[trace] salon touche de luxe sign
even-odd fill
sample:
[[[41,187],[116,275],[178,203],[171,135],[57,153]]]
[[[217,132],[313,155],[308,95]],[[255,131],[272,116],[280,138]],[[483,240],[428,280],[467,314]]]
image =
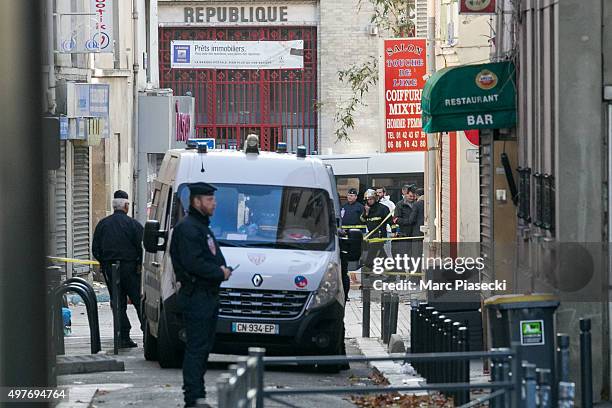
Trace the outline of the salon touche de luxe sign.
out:
[[[516,126],[516,97],[515,68],[513,63],[508,62],[493,63],[446,68],[437,72],[426,81],[422,97],[422,116],[424,132],[430,133],[461,130],[510,128]]]

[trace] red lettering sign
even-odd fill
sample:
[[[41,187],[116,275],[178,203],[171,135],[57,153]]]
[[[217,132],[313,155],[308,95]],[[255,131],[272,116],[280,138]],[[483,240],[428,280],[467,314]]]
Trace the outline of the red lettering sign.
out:
[[[427,72],[426,59],[426,39],[390,39],[384,41],[384,82],[385,114],[386,152],[413,151],[427,151],[427,136],[422,130],[421,98]]]
[[[177,101],[175,105],[176,119],[176,141],[180,141],[184,142],[188,140],[190,135],[190,114],[180,113],[179,110],[179,105]]]

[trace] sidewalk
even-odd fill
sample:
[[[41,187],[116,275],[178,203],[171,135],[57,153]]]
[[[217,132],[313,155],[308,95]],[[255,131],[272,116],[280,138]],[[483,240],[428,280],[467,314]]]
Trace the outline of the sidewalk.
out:
[[[383,344],[381,338],[381,315],[380,292],[371,291],[370,316],[370,338],[362,338],[362,318],[363,306],[360,291],[352,287],[349,296],[350,300],[346,303],[345,320],[346,337],[356,339],[358,345],[363,354],[368,357],[383,356],[388,356],[387,345]],[[372,362],[371,365],[383,374],[389,381],[391,386],[416,386],[420,384],[424,384],[425,380],[408,364],[404,365],[393,361],[385,361],[383,362]],[[425,300],[425,293],[415,293],[410,295],[400,295],[400,301],[398,311],[398,318],[397,333],[401,336],[407,351],[410,346],[410,299]],[[490,376],[483,374],[483,365],[481,361],[472,361],[470,365],[471,382],[488,382]]]

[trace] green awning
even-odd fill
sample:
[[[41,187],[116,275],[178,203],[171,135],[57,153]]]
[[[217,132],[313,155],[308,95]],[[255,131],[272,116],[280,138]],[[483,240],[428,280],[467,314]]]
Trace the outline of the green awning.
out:
[[[429,133],[475,129],[494,129],[515,127],[516,121],[516,96],[515,67],[513,62],[504,62],[462,66],[446,68],[438,71],[428,79],[423,90],[422,99],[422,109],[423,131]]]

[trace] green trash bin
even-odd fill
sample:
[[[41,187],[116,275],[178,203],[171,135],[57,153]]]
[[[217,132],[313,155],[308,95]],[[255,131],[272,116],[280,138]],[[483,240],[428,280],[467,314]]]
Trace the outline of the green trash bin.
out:
[[[539,368],[550,369],[553,382],[555,375],[555,340],[554,313],[560,302],[552,295],[544,294],[522,295],[513,294],[496,296],[486,299],[484,303],[488,313],[489,332],[491,336],[491,343],[493,348],[510,347],[513,341],[520,344],[522,360],[534,364]]]

